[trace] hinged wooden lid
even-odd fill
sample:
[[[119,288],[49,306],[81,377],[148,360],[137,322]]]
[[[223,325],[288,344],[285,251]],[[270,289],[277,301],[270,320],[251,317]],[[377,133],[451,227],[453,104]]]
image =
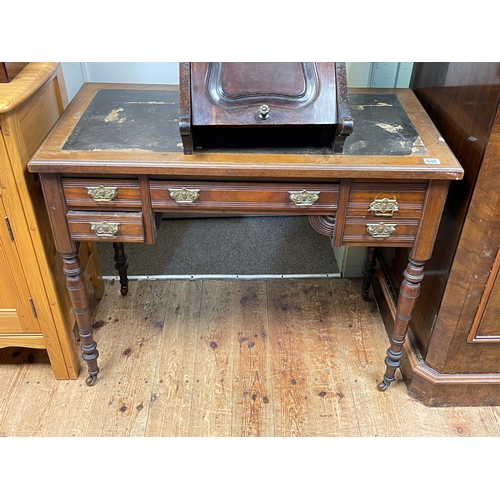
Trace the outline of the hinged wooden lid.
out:
[[[344,140],[352,131],[352,120],[349,110],[345,68],[345,63],[283,62],[275,63],[209,62],[205,63],[180,63],[181,104],[180,109],[180,128],[185,153],[190,154],[195,149],[238,147],[260,148],[289,146],[300,142],[302,146],[328,145],[336,152],[341,152]]]

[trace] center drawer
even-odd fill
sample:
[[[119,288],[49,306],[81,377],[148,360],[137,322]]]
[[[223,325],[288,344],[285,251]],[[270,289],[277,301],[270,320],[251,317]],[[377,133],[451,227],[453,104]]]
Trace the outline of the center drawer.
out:
[[[157,180],[151,180],[150,184],[151,202],[154,211],[173,212],[185,211],[189,212],[236,213],[283,213],[317,215],[328,215],[334,213],[337,209],[339,187],[338,183],[321,184],[311,183],[290,184],[274,183],[250,183],[176,182]]]

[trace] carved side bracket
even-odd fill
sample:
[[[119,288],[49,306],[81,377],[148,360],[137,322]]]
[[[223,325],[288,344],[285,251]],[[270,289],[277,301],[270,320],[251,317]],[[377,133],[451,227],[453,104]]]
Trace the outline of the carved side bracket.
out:
[[[313,215],[309,215],[308,218],[310,224],[313,229],[320,234],[330,237],[332,237],[335,229],[335,216]]]

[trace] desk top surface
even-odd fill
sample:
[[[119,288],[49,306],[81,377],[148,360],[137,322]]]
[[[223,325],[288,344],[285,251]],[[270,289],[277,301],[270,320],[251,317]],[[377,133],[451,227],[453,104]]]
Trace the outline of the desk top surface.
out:
[[[350,89],[351,112],[354,120],[354,132],[347,138],[343,154],[335,154],[327,149],[298,149],[235,151],[229,150],[197,151],[192,155],[184,155],[178,125],[178,92],[176,86],[158,85],[85,84],[75,97],[45,141],[28,164],[29,171],[92,175],[101,174],[143,174],[222,179],[321,179],[345,178],[461,179],[463,170],[410,89]]]

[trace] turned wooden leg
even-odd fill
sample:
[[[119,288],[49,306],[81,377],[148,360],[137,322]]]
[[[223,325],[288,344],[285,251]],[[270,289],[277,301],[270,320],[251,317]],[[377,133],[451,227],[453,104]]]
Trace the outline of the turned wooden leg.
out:
[[[115,263],[115,269],[118,271],[120,279],[121,289],[120,289],[122,296],[127,295],[128,291],[128,285],[127,270],[129,265],[127,261],[127,256],[124,251],[124,244],[121,242],[114,242],[113,245],[115,252],[114,259]]]
[[[95,384],[99,370],[97,363],[98,356],[97,345],[93,338],[93,333],[89,303],[86,285],[82,267],[77,252],[66,254],[61,254],[63,262],[63,270],[66,276],[66,283],[74,311],[79,331],[81,341],[82,357],[87,362],[88,368],[89,376],[86,380],[86,385],[91,386]]]
[[[368,300],[369,291],[371,283],[371,280],[375,272],[375,268],[376,260],[375,262],[376,251],[376,247],[367,247],[363,264],[362,273],[363,278],[362,285],[362,297],[364,300]]]
[[[395,379],[394,375],[396,370],[400,365],[403,352],[402,350],[413,308],[420,291],[420,283],[423,278],[423,268],[425,261],[417,261],[410,258],[409,263],[404,273],[404,279],[400,288],[395,321],[391,340],[391,344],[387,352],[387,357],[385,358],[386,370],[383,380],[378,385],[378,391],[385,391]]]

